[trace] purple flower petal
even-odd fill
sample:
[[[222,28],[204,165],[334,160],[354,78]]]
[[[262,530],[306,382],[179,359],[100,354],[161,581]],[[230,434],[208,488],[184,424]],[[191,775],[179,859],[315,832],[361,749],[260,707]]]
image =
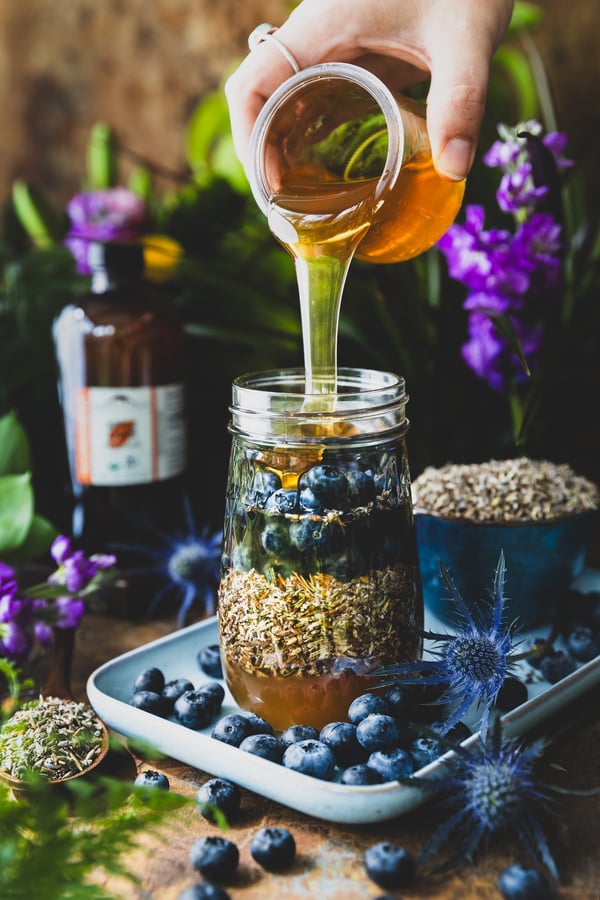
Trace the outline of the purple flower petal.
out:
[[[63,565],[67,558],[72,555],[73,551],[72,541],[68,536],[60,535],[53,541],[50,550],[51,555],[58,565]]]
[[[56,627],[61,628],[78,628],[85,611],[85,604],[83,600],[69,597],[61,597],[56,600],[56,605],[58,616],[56,623]]]

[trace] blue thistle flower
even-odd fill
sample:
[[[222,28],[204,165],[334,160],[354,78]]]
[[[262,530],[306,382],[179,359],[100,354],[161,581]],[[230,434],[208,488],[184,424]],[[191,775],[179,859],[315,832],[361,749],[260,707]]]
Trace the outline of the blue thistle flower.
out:
[[[163,579],[164,583],[151,602],[149,613],[169,595],[178,594],[181,598],[177,616],[177,627],[183,627],[190,609],[196,600],[201,600],[206,614],[214,613],[216,605],[216,593],[220,576],[220,568],[222,537],[222,531],[211,533],[207,527],[197,530],[189,502],[186,502],[186,530],[178,535],[160,534],[158,545],[120,545],[121,549],[126,549],[150,560],[150,564],[126,570],[125,574],[129,576],[155,574]]]
[[[504,555],[501,551],[495,573],[492,593],[493,603],[488,610],[487,616],[480,610],[472,614],[463,601],[450,574],[440,562],[441,577],[456,608],[458,629],[456,634],[440,634],[424,631],[424,637],[436,642],[430,651],[434,659],[417,661],[382,668],[372,673],[376,677],[400,676],[403,683],[445,687],[436,703],[449,706],[449,714],[439,727],[439,732],[444,735],[457,724],[470,708],[476,705],[483,705],[480,727],[483,735],[486,731],[490,710],[506,677],[515,671],[515,663],[520,657],[514,652],[515,623],[506,625],[504,588],[506,572]]]
[[[457,746],[447,742],[454,752],[445,757],[445,770],[440,779],[432,779],[427,786],[426,779],[403,779],[404,782],[441,792],[441,806],[449,811],[449,817],[436,831],[420,857],[420,863],[431,859],[452,834],[459,844],[458,849],[437,868],[444,871],[463,861],[471,861],[476,851],[498,833],[509,833],[515,836],[533,859],[541,860],[554,879],[558,880],[557,868],[535,813],[546,813],[550,811],[550,792],[558,790],[552,786],[538,783],[534,775],[534,766],[544,747],[543,741],[538,741],[528,746],[520,746],[515,739],[502,740],[500,719],[496,719],[491,735],[480,737],[473,747]],[[561,793],[587,793],[561,791]]]

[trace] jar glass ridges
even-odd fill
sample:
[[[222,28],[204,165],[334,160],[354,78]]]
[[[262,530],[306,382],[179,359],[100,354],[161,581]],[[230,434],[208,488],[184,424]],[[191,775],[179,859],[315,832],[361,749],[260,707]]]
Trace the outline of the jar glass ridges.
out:
[[[405,416],[406,396],[401,377],[365,370],[338,369],[337,393],[324,396],[304,395],[303,369],[246,376],[234,382],[231,426],[233,438],[227,493],[223,569],[219,594],[219,621],[221,650],[227,682],[238,704],[262,715],[277,729],[300,723],[318,726],[345,716],[351,699],[374,686],[368,672],[385,663],[409,660],[420,653],[422,604],[405,439],[408,423]]]

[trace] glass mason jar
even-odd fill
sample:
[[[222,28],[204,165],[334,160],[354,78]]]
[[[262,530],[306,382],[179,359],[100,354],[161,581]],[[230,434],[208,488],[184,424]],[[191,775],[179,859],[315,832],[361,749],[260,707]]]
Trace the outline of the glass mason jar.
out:
[[[323,396],[305,394],[305,370],[270,371],[242,376],[234,381],[230,428],[233,437],[226,497],[223,564],[218,609],[221,652],[226,681],[238,705],[265,717],[276,730],[300,723],[320,727],[327,722],[345,718],[352,699],[377,686],[370,673],[381,665],[414,659],[420,655],[423,609],[405,438],[408,427],[404,379],[393,374],[369,370],[340,368],[334,391]]]

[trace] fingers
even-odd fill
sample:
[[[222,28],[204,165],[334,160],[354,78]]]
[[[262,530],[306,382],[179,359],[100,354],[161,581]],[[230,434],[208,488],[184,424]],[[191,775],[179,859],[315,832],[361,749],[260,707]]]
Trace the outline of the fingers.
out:
[[[510,16],[513,2],[497,0],[487,6],[479,5],[479,15],[468,14],[467,3],[463,17],[455,13],[447,19],[438,14],[437,18],[428,22],[426,44],[431,64],[431,83],[428,99],[427,121],[434,163],[440,173],[453,180],[461,180],[466,177],[472,165],[485,109],[491,57],[504,32]]]

